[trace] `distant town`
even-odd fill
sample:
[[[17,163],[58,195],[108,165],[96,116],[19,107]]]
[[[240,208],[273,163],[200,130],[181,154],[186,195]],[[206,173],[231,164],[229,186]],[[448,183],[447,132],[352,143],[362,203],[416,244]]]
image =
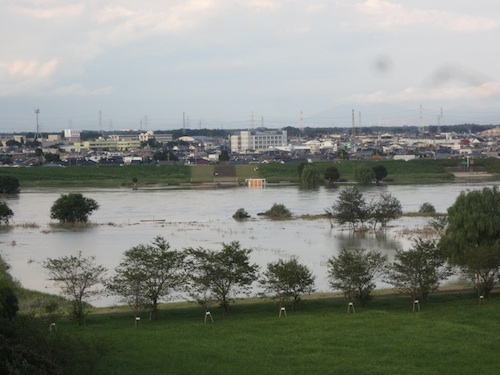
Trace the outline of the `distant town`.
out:
[[[379,160],[384,159],[407,160],[418,158],[429,158],[500,157],[500,126],[467,124],[450,126],[432,126],[421,128],[414,126],[346,128],[306,128],[286,127],[278,130],[263,128],[241,130],[179,129],[171,131],[160,131],[124,130],[109,132],[66,129],[58,133],[40,133],[0,134],[0,166],[53,166],[151,164],[206,164],[222,162],[233,163],[284,163],[296,161],[345,160]]]

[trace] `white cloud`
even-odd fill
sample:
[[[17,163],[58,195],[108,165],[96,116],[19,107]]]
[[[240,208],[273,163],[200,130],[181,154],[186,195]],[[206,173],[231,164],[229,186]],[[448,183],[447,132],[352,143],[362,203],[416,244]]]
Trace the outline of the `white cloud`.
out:
[[[8,79],[15,79],[38,78],[42,79],[47,78],[53,75],[58,65],[58,59],[52,59],[45,62],[41,62],[34,60],[28,61],[18,60],[8,63],[4,62],[0,62],[0,70],[6,73]]]
[[[444,11],[436,9],[412,8],[406,7],[400,4],[384,0],[368,0],[363,3],[356,4],[355,9],[364,17],[357,21],[359,26],[364,24],[364,27],[374,27],[386,30],[392,30],[408,26],[427,25],[446,29],[457,32],[469,32],[489,30],[498,28],[500,24],[497,19],[488,17],[478,17],[461,14],[449,11]]]
[[[26,17],[37,19],[44,19],[65,18],[78,16],[82,14],[85,8],[85,4],[81,3],[77,4],[66,4],[60,1],[32,1],[25,5],[17,5],[9,7],[10,11]]]

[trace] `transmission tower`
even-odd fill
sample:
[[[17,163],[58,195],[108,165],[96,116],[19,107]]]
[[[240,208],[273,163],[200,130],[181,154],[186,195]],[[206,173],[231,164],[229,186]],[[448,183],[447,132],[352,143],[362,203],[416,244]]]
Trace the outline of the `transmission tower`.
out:
[[[39,137],[39,123],[38,119],[40,111],[38,108],[34,110],[34,111],[36,115],[36,131],[35,135],[34,140],[37,141]]]

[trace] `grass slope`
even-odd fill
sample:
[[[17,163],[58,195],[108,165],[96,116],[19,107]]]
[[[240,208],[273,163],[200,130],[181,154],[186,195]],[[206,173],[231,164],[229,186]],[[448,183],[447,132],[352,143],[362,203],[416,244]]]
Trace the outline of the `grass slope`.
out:
[[[20,181],[21,187],[36,186],[64,187],[69,186],[90,186],[109,187],[132,186],[132,179],[137,178],[139,187],[151,185],[173,185],[193,183],[243,182],[249,178],[265,178],[269,183],[278,182],[286,182],[299,183],[298,167],[300,163],[243,164],[233,165],[220,164],[214,165],[136,165],[114,166],[79,166],[63,168],[53,167],[49,168],[39,167],[4,168],[0,169],[0,174],[14,176]],[[458,165],[459,160],[443,160],[420,159],[409,161],[396,161],[392,160],[374,161],[316,162],[314,164],[322,176],[328,167],[335,166],[339,171],[344,181],[353,181],[354,171],[362,164],[370,166],[383,165],[388,169],[387,183],[399,183],[403,184],[420,183],[433,183],[448,182],[454,179],[453,174],[448,172],[446,168]],[[500,174],[500,159],[481,159],[476,161],[476,165],[485,167],[488,172],[496,175]]]
[[[429,305],[423,305],[421,312],[412,312],[410,300],[402,297],[376,298],[366,310],[358,309],[355,314],[347,314],[345,300],[318,299],[306,300],[300,312],[287,311],[289,316],[278,318],[278,310],[272,302],[233,305],[231,315],[223,318],[217,309],[213,310],[215,323],[203,323],[204,312],[198,308],[167,308],[161,311],[159,322],[149,322],[145,313],[138,328],[134,328],[134,319],[129,313],[89,315],[86,327],[77,328],[67,323],[61,323],[58,329],[88,337],[102,336],[112,338],[112,350],[99,364],[97,374],[104,374],[296,374],[496,374],[500,366],[498,351],[500,340],[500,297],[496,294],[481,307],[470,293],[456,294],[432,295]]]

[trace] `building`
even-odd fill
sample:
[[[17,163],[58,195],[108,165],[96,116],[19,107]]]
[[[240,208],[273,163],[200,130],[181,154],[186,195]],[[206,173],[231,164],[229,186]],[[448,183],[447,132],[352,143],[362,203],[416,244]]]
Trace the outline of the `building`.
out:
[[[102,139],[92,140],[94,141],[75,142],[70,148],[78,152],[96,150],[132,150],[140,147],[141,143],[138,139],[133,140],[129,139],[126,140]]]
[[[286,147],[288,143],[287,138],[287,133],[285,130],[269,131],[264,131],[248,130],[246,131],[240,131],[239,134],[231,136],[231,152],[236,153],[263,152],[278,148]]]

